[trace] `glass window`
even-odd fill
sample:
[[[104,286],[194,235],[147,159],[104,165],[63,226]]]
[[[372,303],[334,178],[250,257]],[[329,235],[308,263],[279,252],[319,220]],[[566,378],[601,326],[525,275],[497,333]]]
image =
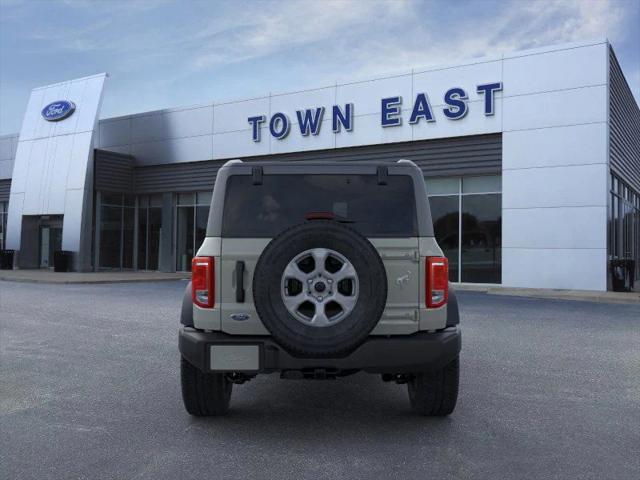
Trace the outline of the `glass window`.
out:
[[[131,196],[127,195],[105,192],[101,192],[99,209],[101,213],[100,232],[99,267],[111,269],[134,269],[133,261],[134,243],[135,209],[126,205],[132,203]]]
[[[114,193],[102,192],[101,195],[101,201],[102,205],[108,205],[121,206],[123,201],[122,194],[116,193],[115,195]]]
[[[450,281],[457,282],[459,278],[458,268],[459,252],[459,195],[453,196],[436,196],[430,198],[430,206],[436,240],[449,262],[449,277]]]
[[[367,237],[408,237],[417,235],[414,190],[411,177],[406,175],[389,175],[386,185],[379,185],[376,175],[294,175],[265,175],[261,185],[253,185],[252,177],[247,175],[233,175],[228,180],[223,218],[223,237],[273,237],[290,226],[304,222],[307,215],[316,212],[330,212],[340,221],[344,221]]]
[[[195,249],[197,250],[203,242],[206,236],[206,231],[208,219],[209,210],[209,206],[197,206],[195,210],[196,215],[195,224]]]
[[[608,252],[610,260],[619,260],[626,263],[632,274],[634,283],[640,281],[640,222],[639,195],[628,185],[612,174],[610,206],[609,215],[609,239]],[[609,270],[610,277],[617,272],[619,282],[623,279],[620,278],[622,267],[615,271],[613,266]],[[632,288],[631,279],[625,273],[624,280],[624,288]],[[615,282],[616,278],[611,280]]]
[[[204,205],[209,206],[211,202],[212,194],[211,190],[206,192],[197,192],[197,204],[200,205]]]
[[[121,207],[116,207],[104,205],[101,208],[100,235],[99,266],[102,268],[120,268],[121,233],[122,227],[122,214]]]
[[[209,211],[211,199],[211,192],[196,192],[194,193],[184,193],[178,195],[176,219],[176,269],[179,271],[189,271],[191,268],[191,261],[205,238]],[[158,228],[158,244],[160,240],[160,228]]]
[[[186,205],[190,206],[194,204],[194,194],[192,193],[182,193],[178,194],[178,202],[177,200],[178,205]]]
[[[481,195],[468,195],[462,197],[462,222],[461,251],[462,273],[461,278],[462,282],[487,283],[501,283],[501,194],[483,194]]]
[[[501,176],[478,176],[476,177],[464,177],[462,180],[462,193],[496,193],[501,192]]]
[[[0,250],[5,249],[7,223],[8,209],[8,204],[5,202],[0,202]]]
[[[133,269],[134,267],[133,261],[134,243],[135,219],[135,208],[124,207],[123,210],[123,214],[122,251],[122,269]]]
[[[151,195],[149,198],[149,205],[153,207],[162,207],[163,202],[162,200],[162,196],[163,195],[160,194],[156,195]]]
[[[501,192],[501,176],[472,176],[474,177],[426,179],[435,236],[438,243],[449,261],[451,281],[482,283],[501,283],[501,194],[493,192]],[[453,195],[444,195],[448,191]],[[457,190],[460,185],[462,191]]]
[[[147,236],[148,240],[147,249],[147,270],[158,270],[159,266],[159,255],[161,243],[162,223],[162,208],[154,207],[148,209],[148,231]]]
[[[460,181],[459,178],[429,178],[425,179],[426,183],[427,191],[429,195],[452,194],[458,194],[459,192]]]
[[[138,270],[158,270],[159,266],[159,257],[162,226],[162,195],[151,195],[149,196],[140,196],[138,200],[138,241],[137,250],[138,254],[137,263]]]
[[[195,207],[179,207],[177,213],[177,227],[176,231],[177,239],[177,253],[176,257],[177,264],[176,269],[179,271],[189,271],[191,267],[191,261],[194,255],[194,213]]]
[[[146,205],[144,206],[146,198],[139,198],[138,223],[138,228],[137,263],[137,269],[142,270],[147,270],[147,261],[146,257],[147,253],[147,248],[148,218]]]

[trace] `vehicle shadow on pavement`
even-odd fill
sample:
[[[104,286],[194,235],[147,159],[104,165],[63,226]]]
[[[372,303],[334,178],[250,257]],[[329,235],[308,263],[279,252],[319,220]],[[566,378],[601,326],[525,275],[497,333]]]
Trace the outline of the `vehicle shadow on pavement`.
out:
[[[230,410],[224,417],[194,418],[191,426],[199,429],[214,431],[224,426],[232,426],[240,431],[246,426],[254,437],[261,433],[271,436],[278,432],[285,434],[305,432],[309,439],[318,439],[324,436],[333,439],[338,435],[357,435],[360,430],[365,430],[370,434],[385,433],[393,437],[395,430],[400,435],[407,435],[412,430],[423,433],[425,428],[438,430],[449,428],[453,418],[431,418],[419,416],[410,409],[406,385],[382,382],[379,375],[360,373],[353,376],[331,380],[280,380],[277,375],[265,376],[234,388]]]

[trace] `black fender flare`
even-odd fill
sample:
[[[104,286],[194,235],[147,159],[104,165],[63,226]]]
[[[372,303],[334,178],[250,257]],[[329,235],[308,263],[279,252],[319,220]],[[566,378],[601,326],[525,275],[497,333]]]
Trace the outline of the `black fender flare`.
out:
[[[448,298],[447,307],[447,320],[446,327],[458,325],[460,323],[458,301],[455,292],[451,287],[451,284],[449,284]]]
[[[193,282],[189,281],[185,289],[182,302],[180,323],[185,326],[194,327],[193,318],[192,290],[192,283]]]

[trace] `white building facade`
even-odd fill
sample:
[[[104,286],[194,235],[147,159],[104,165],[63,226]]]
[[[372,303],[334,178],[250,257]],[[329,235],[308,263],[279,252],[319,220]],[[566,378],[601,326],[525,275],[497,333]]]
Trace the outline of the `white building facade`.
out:
[[[47,251],[58,249],[74,251],[75,269],[138,269],[171,271],[187,269],[203,237],[215,173],[227,159],[299,161],[319,160],[368,161],[408,158],[424,169],[437,237],[451,264],[451,281],[494,283],[516,287],[606,290],[640,277],[640,112],[607,40],[537,49],[386,77],[296,92],[97,120],[104,76],[77,80],[33,91],[20,134],[0,137],[0,208],[3,248],[15,250],[15,268],[36,268],[48,265]],[[76,110],[53,124],[43,117],[43,109],[58,101],[72,102]]]

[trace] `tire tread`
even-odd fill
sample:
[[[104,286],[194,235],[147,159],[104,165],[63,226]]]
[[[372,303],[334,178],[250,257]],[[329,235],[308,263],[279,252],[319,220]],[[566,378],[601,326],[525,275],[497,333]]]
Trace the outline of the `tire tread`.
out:
[[[416,373],[408,385],[410,402],[413,410],[422,415],[427,416],[445,416],[450,414],[454,411],[457,401],[459,386],[459,357],[456,357],[454,360],[439,370],[431,372],[424,372]]]
[[[232,388],[233,384],[221,373],[206,373],[202,372],[196,367],[191,364],[183,357],[181,357],[181,379],[182,395],[185,408],[190,415],[197,416],[211,416],[222,415],[226,413],[229,407]]]

